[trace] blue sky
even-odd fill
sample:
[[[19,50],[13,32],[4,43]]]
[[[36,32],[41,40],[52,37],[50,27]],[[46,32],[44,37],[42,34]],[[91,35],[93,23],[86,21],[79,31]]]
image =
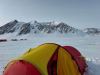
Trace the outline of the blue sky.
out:
[[[15,19],[18,19],[16,20],[27,22],[36,20],[39,21],[51,21],[64,22],[70,25],[71,26],[83,29],[83,28],[92,27],[100,28],[100,0],[0,0],[0,25],[4,25],[6,23]]]

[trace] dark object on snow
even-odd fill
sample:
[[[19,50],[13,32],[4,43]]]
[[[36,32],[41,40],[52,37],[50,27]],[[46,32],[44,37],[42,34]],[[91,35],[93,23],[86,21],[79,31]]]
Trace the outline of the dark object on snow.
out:
[[[19,39],[22,40],[28,40],[26,39]]]
[[[0,39],[0,42],[6,42],[8,40],[6,39]]]
[[[18,41],[18,39],[11,39],[11,41]]]

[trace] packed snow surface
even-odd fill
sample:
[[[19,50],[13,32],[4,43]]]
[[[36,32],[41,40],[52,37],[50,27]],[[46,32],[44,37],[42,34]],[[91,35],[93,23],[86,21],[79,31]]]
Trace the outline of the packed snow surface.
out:
[[[100,51],[99,52],[100,48],[100,36],[92,36],[78,37],[74,36],[76,37],[69,37],[65,36],[67,37],[59,36],[37,36],[31,37],[31,36],[26,40],[12,41],[11,42],[10,37],[7,42],[0,42],[0,75],[2,75],[3,69],[4,71],[4,66],[10,61],[15,58],[27,51],[28,49],[36,47],[41,44],[46,43],[55,43],[59,44],[63,46],[64,45],[69,45],[74,47],[78,49],[83,55],[86,58],[88,66],[87,71],[85,74],[86,75],[100,75]],[[18,38],[20,39],[21,37],[16,38],[18,39]]]

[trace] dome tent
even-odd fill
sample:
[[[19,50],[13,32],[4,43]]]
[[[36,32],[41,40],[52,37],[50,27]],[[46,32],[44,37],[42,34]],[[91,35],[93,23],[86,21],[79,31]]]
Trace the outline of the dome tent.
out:
[[[35,48],[29,49],[29,51],[28,51],[16,59],[10,62],[6,67],[4,71],[3,75],[83,75],[87,66],[86,63],[86,62],[80,52],[78,51],[74,48],[70,46],[61,46],[57,44],[51,43],[47,43],[43,44]]]

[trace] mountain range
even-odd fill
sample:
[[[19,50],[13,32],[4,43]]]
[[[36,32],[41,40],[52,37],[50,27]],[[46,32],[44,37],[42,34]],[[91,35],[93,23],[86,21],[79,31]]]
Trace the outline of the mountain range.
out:
[[[95,35],[100,34],[100,29],[96,28],[87,28],[83,30],[82,30],[72,27],[65,23],[64,22],[56,23],[54,21],[52,22],[40,22],[36,21],[32,22],[25,23],[27,22],[20,22],[17,20],[13,20],[15,21],[12,21],[0,27],[0,35],[11,33],[16,33],[16,36],[18,36],[32,33],[33,34],[51,34],[55,33],[59,34],[63,34],[67,35],[68,34],[83,35],[88,35],[86,34],[91,35],[89,34]]]

